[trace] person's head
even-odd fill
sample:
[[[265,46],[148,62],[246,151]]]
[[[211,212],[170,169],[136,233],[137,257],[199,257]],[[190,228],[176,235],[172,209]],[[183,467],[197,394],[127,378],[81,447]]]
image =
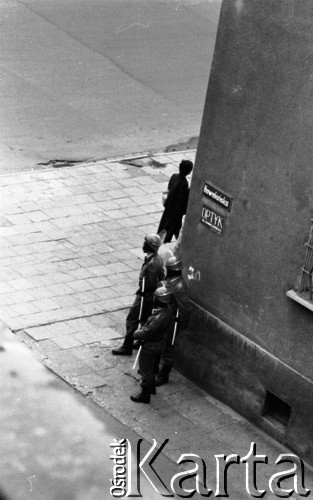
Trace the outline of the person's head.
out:
[[[162,286],[157,288],[154,294],[154,302],[156,306],[162,307],[166,307],[173,299],[173,294],[169,289],[164,286]]]
[[[193,162],[189,160],[182,160],[179,165],[179,174],[185,177],[191,173],[193,169]]]
[[[166,263],[166,267],[167,275],[168,278],[173,278],[179,276],[181,276],[183,267],[181,259],[177,259],[176,257],[170,257]]]
[[[157,252],[162,243],[161,239],[158,235],[154,233],[150,233],[145,236],[142,249],[144,253],[150,253]]]

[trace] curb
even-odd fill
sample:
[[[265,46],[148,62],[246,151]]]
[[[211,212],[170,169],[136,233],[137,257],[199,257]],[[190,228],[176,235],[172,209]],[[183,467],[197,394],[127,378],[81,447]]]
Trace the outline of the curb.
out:
[[[190,149],[186,150],[182,150],[170,152],[149,153],[149,152],[138,153],[134,155],[130,156],[124,156],[116,158],[111,159],[95,160],[101,162],[112,163],[122,161],[133,160],[137,160],[147,158],[162,156],[170,156],[180,154],[193,153],[197,150],[195,149]]]
[[[42,172],[47,172],[56,171],[60,169],[70,168],[81,167],[99,164],[103,163],[106,164],[131,161],[162,156],[171,156],[180,154],[195,153],[197,149],[189,149],[185,150],[181,150],[168,152],[159,152],[155,153],[149,152],[136,153],[133,155],[127,155],[118,157],[110,158],[111,157],[106,158],[91,160],[84,160],[75,162],[67,159],[69,165],[64,165],[64,166],[44,168],[33,168],[29,170],[25,170],[18,172],[11,172],[0,173],[0,178],[5,177],[16,177],[20,175],[24,175],[35,174]],[[71,166],[70,163],[74,163]]]

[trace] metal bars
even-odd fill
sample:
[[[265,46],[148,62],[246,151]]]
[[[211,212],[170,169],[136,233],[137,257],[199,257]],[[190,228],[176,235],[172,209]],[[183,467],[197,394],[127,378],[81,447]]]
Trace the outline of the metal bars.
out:
[[[302,271],[301,280],[299,290],[299,294],[303,296],[303,297],[312,301],[312,283],[313,261],[313,219],[311,219],[311,225],[308,242],[305,244],[306,250],[304,264],[301,269]]]

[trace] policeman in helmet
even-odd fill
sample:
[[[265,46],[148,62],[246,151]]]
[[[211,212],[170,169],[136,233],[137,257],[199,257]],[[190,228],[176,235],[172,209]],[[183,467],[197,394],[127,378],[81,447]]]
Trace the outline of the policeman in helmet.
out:
[[[172,299],[169,304],[176,323],[177,321],[176,334],[177,335],[179,331],[187,327],[193,307],[188,297],[187,289],[185,281],[182,275],[183,268],[181,259],[176,257],[170,257],[166,264],[167,275],[166,286],[172,294]],[[164,347],[162,353],[162,366],[159,372],[156,383],[157,387],[169,382],[169,374],[174,364],[174,352],[175,348],[173,342],[174,328],[171,332],[167,330],[164,341]]]
[[[142,348],[139,357],[139,368],[142,379],[141,382],[141,390],[138,394],[130,396],[131,400],[138,403],[150,403],[151,394],[155,394],[155,365],[159,360],[163,347],[163,343],[164,337],[168,331],[173,331],[173,318],[171,308],[167,305],[173,300],[172,293],[167,287],[161,286],[155,291],[154,298],[154,304],[152,312],[150,316],[143,327],[134,332],[134,338],[142,342]]]
[[[158,250],[162,243],[161,239],[157,234],[151,233],[145,236],[142,249],[146,256],[142,265],[139,277],[139,287],[136,292],[134,301],[128,313],[126,320],[126,334],[122,346],[111,351],[115,355],[132,355],[133,347],[133,333],[138,327],[139,323],[143,325],[151,313],[153,305],[153,295],[157,287],[159,282],[163,280],[165,275],[162,258],[158,254]]]

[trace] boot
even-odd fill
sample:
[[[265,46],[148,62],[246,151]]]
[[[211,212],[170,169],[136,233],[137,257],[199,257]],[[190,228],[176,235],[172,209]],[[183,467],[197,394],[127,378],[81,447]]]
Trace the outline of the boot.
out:
[[[165,384],[169,382],[169,374],[172,368],[172,366],[168,365],[163,365],[160,371],[155,385],[158,387]]]
[[[133,402],[140,403],[144,403],[149,404],[150,402],[150,395],[149,393],[145,393],[142,391],[136,395],[131,395],[130,398]]]
[[[127,355],[131,356],[132,354],[132,348],[127,347],[124,345],[123,345],[120,347],[112,350],[112,354],[115,355]]]

